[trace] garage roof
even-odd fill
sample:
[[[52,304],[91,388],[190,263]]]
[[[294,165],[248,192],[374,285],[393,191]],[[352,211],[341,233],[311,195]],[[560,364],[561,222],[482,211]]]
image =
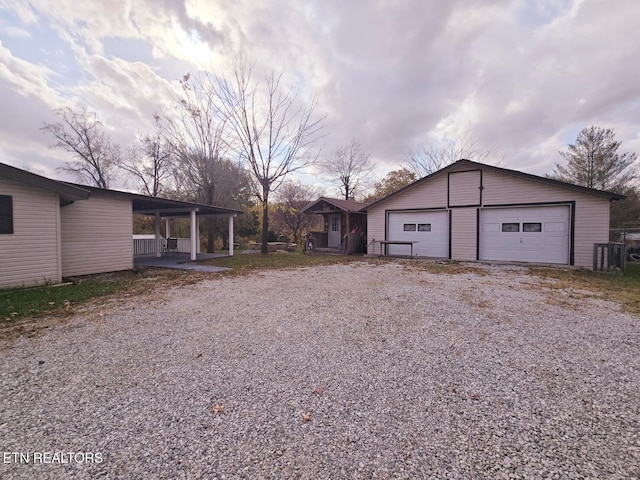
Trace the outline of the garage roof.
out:
[[[622,200],[627,197],[612,192],[589,188],[569,183],[546,177],[539,176],[518,171],[481,163],[471,161],[465,159],[461,159],[437,171],[414,182],[363,207],[362,210],[366,211],[372,207],[381,203],[403,192],[420,184],[425,183],[433,178],[459,167],[480,168],[497,171],[509,175],[523,177],[531,180],[578,191],[607,198],[610,200]]]

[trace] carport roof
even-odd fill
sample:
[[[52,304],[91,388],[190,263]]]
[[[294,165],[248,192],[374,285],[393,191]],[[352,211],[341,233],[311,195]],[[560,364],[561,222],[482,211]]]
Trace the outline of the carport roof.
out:
[[[159,212],[161,216],[169,216],[174,217],[189,216],[192,210],[196,210],[197,215],[235,215],[245,213],[239,210],[197,203],[149,196],[133,193],[81,185],[77,186],[90,192],[101,193],[130,199],[132,203],[133,212],[140,214],[152,214]]]

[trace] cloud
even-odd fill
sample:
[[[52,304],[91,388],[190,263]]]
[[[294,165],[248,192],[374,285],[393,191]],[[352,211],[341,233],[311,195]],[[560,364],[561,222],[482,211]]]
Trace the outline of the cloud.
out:
[[[286,67],[285,84],[298,87],[303,100],[319,95],[318,115],[327,115],[326,150],[355,138],[379,165],[381,174],[398,166],[407,147],[425,140],[471,134],[487,149],[496,146],[505,166],[539,174],[548,173],[559,158],[558,154],[582,127],[597,123],[615,129],[625,149],[640,150],[640,94],[635,83],[640,74],[640,33],[634,22],[640,15],[640,3],[635,0],[619,0],[614,8],[603,0],[453,0],[448,2],[407,0],[306,0],[237,1],[191,0],[126,0],[102,1],[44,0],[32,4],[16,0],[0,0],[0,10],[11,13],[0,21],[0,99],[11,95],[29,99],[27,108],[19,114],[22,124],[40,124],[56,105],[85,105],[98,112],[115,137],[125,143],[140,129],[150,127],[152,113],[175,102],[176,81],[190,69],[226,73],[240,53],[255,63],[256,80],[272,69]],[[6,120],[0,127],[12,136],[18,132]],[[41,52],[31,49],[36,41],[46,41]],[[8,104],[20,105],[13,97]]]

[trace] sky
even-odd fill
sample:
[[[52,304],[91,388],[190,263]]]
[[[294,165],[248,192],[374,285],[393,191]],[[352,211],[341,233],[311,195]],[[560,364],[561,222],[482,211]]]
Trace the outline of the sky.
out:
[[[113,140],[123,146],[134,144],[136,136],[153,130],[153,114],[174,108],[179,97],[179,81],[187,72],[207,71],[225,75],[239,54],[254,64],[257,76],[274,69],[285,69],[284,83],[300,92],[302,101],[318,96],[317,116],[325,116],[322,148],[325,154],[354,139],[368,152],[376,166],[374,176],[379,178],[391,170],[399,168],[408,149],[426,143],[472,136],[481,150],[494,150],[487,162],[537,175],[551,173],[555,163],[564,161],[557,152],[575,141],[578,131],[593,124],[614,129],[624,151],[640,152],[640,1],[634,0],[171,0],[0,0],[0,161],[57,179],[73,180],[58,170],[70,154],[50,147],[54,140],[41,130],[44,123],[56,121],[55,108],[68,107],[96,112]]]

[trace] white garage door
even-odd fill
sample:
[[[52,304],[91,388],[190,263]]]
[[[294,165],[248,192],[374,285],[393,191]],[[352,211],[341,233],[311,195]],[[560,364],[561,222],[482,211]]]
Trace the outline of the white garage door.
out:
[[[388,240],[399,241],[410,241],[417,242],[414,246],[414,255],[429,257],[447,258],[449,253],[449,237],[448,233],[449,221],[448,211],[425,211],[421,212],[390,212],[388,218]],[[410,247],[403,245],[388,245],[388,255],[410,255]]]
[[[569,206],[549,206],[543,207],[509,208],[483,209],[481,213],[480,238],[480,260],[495,260],[567,264],[569,256]]]

